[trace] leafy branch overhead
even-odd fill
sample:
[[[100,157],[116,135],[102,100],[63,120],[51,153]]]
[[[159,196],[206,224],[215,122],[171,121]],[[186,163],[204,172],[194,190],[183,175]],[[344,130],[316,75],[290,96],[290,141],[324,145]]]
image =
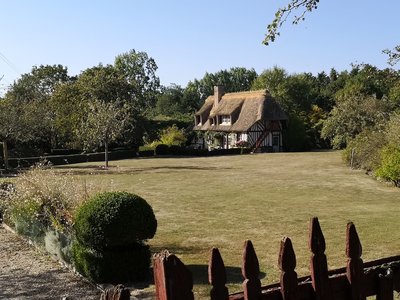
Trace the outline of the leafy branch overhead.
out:
[[[388,55],[388,62],[392,67],[400,61],[400,45],[398,45],[392,50],[387,49],[383,50],[383,53]]]
[[[267,27],[267,32],[262,44],[268,45],[272,42],[274,42],[277,37],[280,36],[280,29],[283,25],[286,22],[293,12],[298,11],[301,13],[293,17],[292,24],[297,24],[301,21],[305,21],[305,16],[307,12],[311,12],[319,7],[319,0],[291,0],[287,5],[281,8],[275,13],[275,17],[272,21]],[[400,45],[396,45],[392,50],[388,49],[381,51],[388,56],[388,62],[392,67],[400,61]]]
[[[273,21],[267,26],[267,34],[262,44],[269,45],[270,42],[274,42],[277,36],[281,35],[280,34],[279,30],[293,12],[297,10],[301,11],[300,15],[295,15],[292,22],[293,24],[297,24],[305,19],[305,14],[317,8],[319,0],[291,0],[291,2],[285,6],[281,8],[275,13],[275,17]]]

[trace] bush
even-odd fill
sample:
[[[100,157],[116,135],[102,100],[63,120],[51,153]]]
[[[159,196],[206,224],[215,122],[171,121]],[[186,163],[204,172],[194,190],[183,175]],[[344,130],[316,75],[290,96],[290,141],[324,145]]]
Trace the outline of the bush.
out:
[[[74,229],[79,242],[86,246],[99,250],[105,248],[125,246],[130,245],[152,238],[156,232],[157,224],[152,208],[145,200],[138,196],[127,192],[105,192],[95,196],[82,205],[76,212]]]
[[[142,152],[142,150],[138,152],[140,158],[141,157],[149,157],[154,156],[154,150],[143,150]]]
[[[13,209],[11,215],[11,221],[13,222],[15,229],[17,233],[31,238],[32,240],[36,241],[40,240],[43,236],[45,231],[45,227],[40,219],[42,216],[42,208],[39,202],[32,199],[19,203]]]
[[[380,152],[382,147],[386,142],[385,137],[381,132],[377,130],[366,129],[363,131],[348,143],[347,146],[343,152],[343,157],[347,164],[351,166],[351,162],[353,168],[359,168],[364,169],[368,171],[375,170],[379,166],[380,162]],[[351,157],[353,152],[353,158]]]
[[[185,154],[184,150],[185,149],[180,146],[176,145],[173,145],[169,146],[169,153],[172,155],[183,155]]]
[[[378,177],[385,179],[385,180],[393,182],[395,186],[400,187],[400,148],[389,145],[384,148],[381,152],[382,162],[381,160],[381,165],[377,170],[375,174]]]
[[[77,205],[83,201],[89,195],[94,193],[93,187],[70,176],[65,176],[51,169],[43,169],[39,167],[25,172],[16,178],[13,182],[12,192],[8,194],[8,201],[7,201],[3,220],[11,226],[16,226],[18,231],[22,231],[28,234],[32,230],[27,227],[30,223],[35,224],[36,221],[40,223],[46,228],[66,233],[72,233],[72,215]]]
[[[154,155],[165,155],[169,154],[169,146],[165,144],[160,144],[156,146],[154,151]]]
[[[2,181],[4,182],[0,182],[0,223],[3,219],[3,216],[5,211],[9,205],[9,203],[11,199],[11,194],[13,193],[14,189],[15,188],[13,183],[6,181]]]
[[[106,192],[97,195],[81,205],[76,212],[74,225],[76,240],[73,245],[72,250],[75,267],[84,275],[98,282],[115,281],[142,280],[148,278],[150,263],[150,252],[148,246],[143,243],[154,236],[157,226],[157,222],[151,207],[146,201],[137,195],[125,192]]]
[[[148,279],[150,274],[149,265],[150,267],[150,251],[148,245],[136,244],[129,247],[107,250],[109,249],[98,251],[88,247],[87,247],[76,241],[72,247],[75,268],[85,276],[96,282],[106,282],[115,284],[130,281],[142,281]]]

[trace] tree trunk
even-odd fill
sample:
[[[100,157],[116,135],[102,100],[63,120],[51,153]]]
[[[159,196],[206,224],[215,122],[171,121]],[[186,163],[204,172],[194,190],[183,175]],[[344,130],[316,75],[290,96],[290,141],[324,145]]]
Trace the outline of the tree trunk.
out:
[[[5,170],[8,170],[9,169],[8,158],[8,152],[7,141],[3,141],[3,152],[4,164]]]
[[[108,144],[109,143],[105,142],[105,168],[108,168],[109,164],[108,163]]]

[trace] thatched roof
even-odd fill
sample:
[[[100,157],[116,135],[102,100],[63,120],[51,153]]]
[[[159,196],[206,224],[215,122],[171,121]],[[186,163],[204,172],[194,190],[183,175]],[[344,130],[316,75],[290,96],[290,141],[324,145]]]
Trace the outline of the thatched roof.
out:
[[[279,120],[283,121],[288,119],[286,114],[265,89],[260,91],[256,91],[232,93],[228,93],[223,96],[216,106],[214,96],[208,97],[203,105],[197,113],[196,111],[196,116],[200,116],[204,123],[199,126],[195,126],[193,130],[199,130],[206,131],[210,130],[214,131],[239,132],[246,132],[252,125],[261,120],[274,121]],[[209,119],[221,115],[230,115],[232,119],[231,125],[215,125],[211,126]]]

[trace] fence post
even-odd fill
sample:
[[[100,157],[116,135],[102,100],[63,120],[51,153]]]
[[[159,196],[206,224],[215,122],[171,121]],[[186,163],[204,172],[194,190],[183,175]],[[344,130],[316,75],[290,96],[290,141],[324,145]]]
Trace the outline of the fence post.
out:
[[[331,297],[329,290],[330,290],[328,276],[328,270],[327,259],[325,253],[324,254],[326,248],[325,241],[319,222],[317,217],[313,217],[310,222],[309,233],[309,248],[312,253],[310,261],[311,276],[312,280],[312,285],[316,295],[316,300],[329,300]]]
[[[210,292],[211,300],[229,300],[229,295],[228,290],[225,285],[226,283],[226,270],[221,256],[218,248],[213,248],[211,252],[208,269],[208,273],[209,283],[213,286]]]
[[[243,258],[242,265],[242,274],[245,279],[243,283],[244,295],[244,300],[259,300],[261,296],[261,283],[259,279],[259,274],[260,272],[258,259],[255,252],[252,242],[250,240],[246,240],[244,246]]]
[[[347,262],[346,273],[348,281],[351,286],[351,300],[365,300],[366,298],[364,294],[363,285],[364,272],[363,267],[363,260],[361,259],[362,251],[362,247],[354,224],[351,222],[347,224],[346,235],[346,250]]]
[[[295,271],[296,263],[296,259],[291,240],[287,237],[284,237],[281,242],[278,264],[281,271],[280,281],[281,291],[282,296],[283,300],[293,300],[297,299],[297,274]]]
[[[386,274],[380,274],[379,277],[379,285],[376,299],[379,300],[393,300],[393,272],[391,268],[388,268]]]
[[[175,255],[171,254],[167,250],[155,255],[153,259],[154,278],[156,290],[156,300],[193,300],[194,298],[192,290],[193,286],[192,274],[180,260]]]

